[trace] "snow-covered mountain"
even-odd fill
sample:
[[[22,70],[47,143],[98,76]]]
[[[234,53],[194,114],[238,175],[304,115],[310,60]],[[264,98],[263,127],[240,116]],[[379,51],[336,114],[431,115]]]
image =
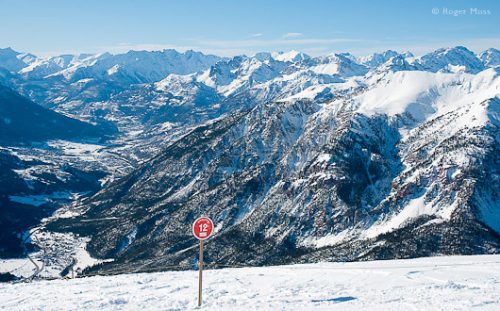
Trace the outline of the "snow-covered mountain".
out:
[[[480,58],[485,66],[491,67],[495,67],[500,66],[500,51],[496,49],[492,48],[490,48],[480,54]]]
[[[203,70],[222,58],[211,55],[205,55],[199,52],[195,52],[190,50],[183,53],[180,53],[174,50],[164,50],[151,52],[145,51],[130,51],[124,54],[112,55],[108,53],[93,55],[88,54],[76,55],[64,55],[53,57],[46,59],[39,59],[33,62],[28,66],[21,69],[20,73],[32,78],[57,77],[64,77],[67,81],[75,82],[84,79],[103,79],[117,81],[121,83],[145,83],[159,81],[167,75],[171,73],[178,74],[187,74]]]
[[[6,68],[0,80],[44,106],[95,123],[112,122],[120,131],[112,145],[100,147],[103,155],[94,159],[121,171],[113,177],[113,169],[106,169],[111,181],[99,192],[65,207],[43,225],[50,236],[64,240],[60,232],[89,237],[87,249],[93,257],[115,260],[95,267],[92,271],[148,271],[174,264],[189,265],[194,255],[190,224],[197,215],[206,214],[216,221],[216,234],[207,250],[207,261],[253,264],[412,257],[439,254],[495,253],[500,251],[499,152],[499,126],[500,80],[495,48],[478,55],[463,47],[438,49],[418,58],[407,52],[387,51],[360,59],[346,52],[314,57],[294,51],[287,53],[259,53],[250,57],[217,58],[193,52],[137,52],[52,58],[51,62],[36,60],[18,70]],[[63,268],[71,263],[72,250],[63,255],[47,246],[43,257],[65,257],[57,262]],[[29,76],[38,70],[43,74]]]
[[[180,102],[189,102],[191,98],[203,98],[208,108],[225,100],[228,110],[221,106],[220,112],[234,109],[233,99],[244,97],[244,107],[252,107],[257,100],[274,100],[291,97],[331,99],[338,92],[340,84],[345,83],[340,88],[343,93],[348,85],[354,88],[364,83],[363,78],[368,72],[414,70],[455,72],[462,70],[474,72],[490,67],[495,67],[495,49],[490,49],[482,54],[481,59],[463,47],[447,49],[441,49],[417,59],[409,52],[401,53],[387,51],[359,59],[347,53],[340,53],[319,57],[312,57],[296,51],[284,53],[258,53],[251,57],[241,56],[225,59],[190,51],[179,53],[173,50],[165,50],[160,52],[132,51],[124,54],[112,55],[107,53],[95,55],[65,55],[44,59],[36,59],[24,64],[18,71],[12,70],[12,61],[19,61],[17,52],[10,51],[9,63],[0,61],[0,66],[12,71],[0,74],[0,81],[44,106],[82,117],[95,123],[101,119],[124,120],[124,116],[135,123],[142,123],[136,116],[157,113],[168,114],[169,106],[174,105],[178,107]],[[196,81],[197,85],[189,91],[190,95],[184,100],[177,96],[175,103],[156,93],[158,88],[153,84],[165,79],[188,80]],[[152,98],[160,102],[153,108],[145,104]],[[132,110],[128,103],[131,99],[135,102]],[[168,78],[169,73],[180,78]]]
[[[311,70],[316,73],[321,74],[327,74],[331,75],[336,74],[340,75],[344,77],[357,76],[362,76],[368,72],[368,69],[364,65],[358,64],[355,60],[354,56],[347,53],[342,54],[334,54],[328,55],[324,57],[319,57],[311,60]]]
[[[10,71],[17,72],[21,70],[27,66],[31,63],[36,60],[36,57],[31,54],[25,54],[17,52],[10,48],[0,48],[0,67]]]
[[[67,54],[69,55],[63,55],[47,58],[49,59],[36,59],[27,66],[21,69],[19,73],[30,79],[39,78],[43,78],[52,74],[54,74],[70,67],[77,66],[83,63],[88,63],[100,55],[95,56],[90,54],[73,55]]]
[[[270,53],[269,55],[274,59],[278,61],[288,62],[292,62],[293,63],[306,60],[311,58],[310,56],[304,53],[298,51],[292,50],[291,51],[285,52],[280,52]]]
[[[395,51],[391,50],[388,50],[381,53],[375,53],[371,55],[365,57],[361,57],[360,60],[361,63],[371,68],[373,68],[377,67],[386,62],[390,59],[399,55],[400,54]],[[410,57],[413,55],[407,55]]]
[[[473,73],[477,73],[481,71],[485,68],[481,61],[473,52],[462,46],[458,46],[453,48],[443,48],[427,54],[418,59],[416,62],[423,70],[435,72],[439,71],[448,72],[454,72],[461,71]]]

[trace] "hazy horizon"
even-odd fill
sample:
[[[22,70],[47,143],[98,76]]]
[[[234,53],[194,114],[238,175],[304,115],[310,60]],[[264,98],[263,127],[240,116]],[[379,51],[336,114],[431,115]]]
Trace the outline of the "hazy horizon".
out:
[[[193,1],[108,1],[102,2],[91,0],[81,3],[57,0],[51,1],[38,1],[30,0],[18,1],[0,0],[0,5],[5,9],[0,12],[0,46],[9,46],[18,51],[32,53],[41,57],[58,55],[109,52],[115,54],[135,50],[160,50],[171,48],[179,51],[192,50],[221,56],[250,55],[264,51],[284,51],[297,50],[313,56],[328,54],[334,52],[347,52],[361,56],[385,50],[408,51],[420,55],[441,47],[465,46],[475,52],[500,47],[500,31],[497,25],[500,3],[488,1],[421,1],[411,4],[399,1],[385,1],[374,3],[355,1],[312,1],[305,6],[296,1],[274,1],[270,3],[259,0],[246,3],[239,3],[223,0],[205,2]]]

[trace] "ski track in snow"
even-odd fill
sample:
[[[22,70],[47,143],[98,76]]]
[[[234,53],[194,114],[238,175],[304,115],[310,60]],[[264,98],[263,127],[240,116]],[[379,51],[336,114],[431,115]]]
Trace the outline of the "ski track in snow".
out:
[[[197,271],[132,274],[113,276],[99,276],[69,280],[37,281],[30,283],[0,284],[0,310],[214,310],[452,310],[500,310],[500,255],[474,256],[435,257],[418,259],[345,263],[325,263],[253,268],[210,270],[204,272],[204,303],[201,308],[197,308]]]

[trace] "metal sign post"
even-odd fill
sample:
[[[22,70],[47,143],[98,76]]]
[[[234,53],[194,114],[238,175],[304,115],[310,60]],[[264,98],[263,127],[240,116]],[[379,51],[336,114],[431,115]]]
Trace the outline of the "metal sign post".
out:
[[[198,306],[201,306],[202,302],[202,280],[203,262],[203,240],[200,240],[199,257],[199,279],[198,302]]]
[[[196,219],[194,223],[192,228],[193,234],[196,238],[200,240],[199,257],[199,268],[198,301],[198,306],[202,306],[202,280],[203,262],[204,240],[208,238],[212,235],[213,229],[213,223],[211,219],[207,217],[201,217]]]

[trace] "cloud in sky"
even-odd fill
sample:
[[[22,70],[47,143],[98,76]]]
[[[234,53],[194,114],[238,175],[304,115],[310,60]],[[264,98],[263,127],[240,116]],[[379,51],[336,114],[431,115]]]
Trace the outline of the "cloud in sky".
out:
[[[264,35],[261,33],[255,33],[250,36],[252,37],[261,37]]]
[[[284,33],[283,38],[287,39],[290,38],[295,38],[302,37],[303,35],[302,33],[296,32],[290,32],[285,34]]]

